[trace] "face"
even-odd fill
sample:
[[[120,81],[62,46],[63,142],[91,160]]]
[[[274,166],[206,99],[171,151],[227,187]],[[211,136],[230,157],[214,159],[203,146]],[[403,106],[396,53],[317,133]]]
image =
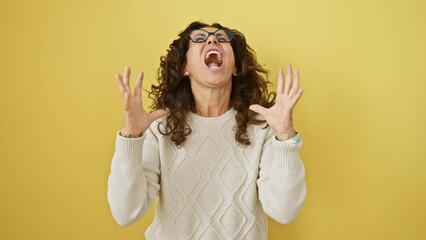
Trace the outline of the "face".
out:
[[[233,50],[230,42],[225,42],[226,38],[223,31],[216,28],[207,27],[200,30],[196,30],[192,32],[191,37],[194,41],[198,41],[210,33],[217,31],[215,34],[210,34],[205,42],[194,42],[189,39],[189,48],[186,54],[187,60],[185,69],[189,73],[189,77],[191,81],[191,86],[196,85],[201,87],[216,88],[226,86],[232,86],[232,74],[236,72],[235,62]]]

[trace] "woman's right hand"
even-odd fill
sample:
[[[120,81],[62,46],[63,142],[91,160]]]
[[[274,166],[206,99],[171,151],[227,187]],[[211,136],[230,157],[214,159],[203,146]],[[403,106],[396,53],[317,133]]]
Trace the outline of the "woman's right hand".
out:
[[[124,125],[120,133],[121,136],[131,137],[135,137],[140,135],[145,132],[153,121],[165,115],[167,113],[163,110],[157,110],[151,113],[146,112],[143,107],[141,95],[142,93],[142,87],[143,73],[144,72],[140,71],[137,77],[136,84],[133,94],[129,83],[130,81],[130,75],[131,71],[129,67],[126,67],[122,76],[116,72],[116,77],[118,81],[121,94],[123,99],[124,111]]]

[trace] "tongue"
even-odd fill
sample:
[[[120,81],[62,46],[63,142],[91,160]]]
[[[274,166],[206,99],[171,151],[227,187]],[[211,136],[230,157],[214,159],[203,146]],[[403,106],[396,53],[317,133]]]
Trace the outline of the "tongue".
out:
[[[207,64],[209,68],[219,68],[220,66],[220,64],[214,63],[210,63],[208,64]]]
[[[219,68],[221,65],[223,63],[219,60],[218,55],[214,54],[211,54],[206,60],[205,62],[208,67],[211,68]]]

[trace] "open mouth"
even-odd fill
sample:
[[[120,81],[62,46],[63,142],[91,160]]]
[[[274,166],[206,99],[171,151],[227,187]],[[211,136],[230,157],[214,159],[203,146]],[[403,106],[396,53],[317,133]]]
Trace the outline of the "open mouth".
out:
[[[216,50],[209,50],[206,55],[205,60],[205,64],[211,69],[216,69],[220,68],[223,62],[221,54]]]

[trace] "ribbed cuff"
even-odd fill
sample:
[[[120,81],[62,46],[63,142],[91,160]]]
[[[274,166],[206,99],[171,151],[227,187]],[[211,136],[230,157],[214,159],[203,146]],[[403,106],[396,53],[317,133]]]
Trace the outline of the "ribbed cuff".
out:
[[[120,162],[125,165],[137,165],[142,163],[142,157],[143,145],[145,138],[146,134],[144,133],[141,137],[137,138],[128,138],[121,136],[117,132],[116,143],[115,156],[116,160]]]
[[[274,165],[281,169],[295,169],[301,167],[302,164],[300,159],[299,152],[301,147],[303,143],[303,140],[301,140],[297,143],[295,143],[281,142],[275,139],[274,138],[273,145],[275,153]]]

